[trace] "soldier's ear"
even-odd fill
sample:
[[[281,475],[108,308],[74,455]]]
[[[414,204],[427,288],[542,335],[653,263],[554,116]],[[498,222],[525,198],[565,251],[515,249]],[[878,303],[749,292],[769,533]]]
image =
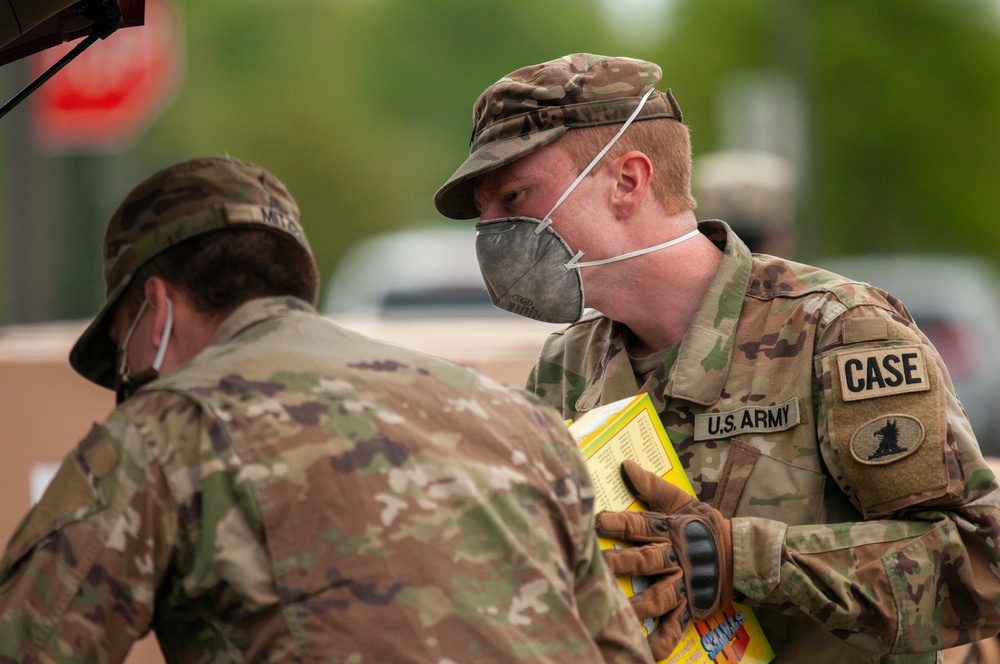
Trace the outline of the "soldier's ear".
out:
[[[653,174],[653,167],[647,155],[637,150],[631,150],[615,160],[605,168],[610,168],[615,178],[615,187],[613,192],[612,201],[616,217],[620,219],[627,219],[637,210],[649,191]]]

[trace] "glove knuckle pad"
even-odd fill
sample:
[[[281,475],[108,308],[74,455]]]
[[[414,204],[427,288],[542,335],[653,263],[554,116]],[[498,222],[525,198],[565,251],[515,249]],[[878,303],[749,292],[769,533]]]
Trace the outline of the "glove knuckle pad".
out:
[[[714,537],[710,529],[703,523],[693,520],[684,525],[683,529],[692,578],[688,580],[692,599],[697,610],[706,611],[713,607],[719,594],[720,572],[718,554]]]

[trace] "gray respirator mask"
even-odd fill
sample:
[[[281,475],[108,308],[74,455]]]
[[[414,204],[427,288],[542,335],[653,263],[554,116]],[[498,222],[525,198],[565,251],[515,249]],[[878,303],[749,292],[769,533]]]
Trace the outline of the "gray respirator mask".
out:
[[[528,217],[508,217],[477,222],[476,250],[480,269],[492,302],[498,308],[530,318],[550,323],[574,323],[582,317],[584,310],[584,293],[580,268],[618,261],[669,247],[698,235],[699,231],[695,230],[665,243],[600,260],[581,262],[582,251],[574,252],[552,226],[551,215],[606,154],[636,117],[652,92],[652,87],[643,97],[636,108],[620,129],[560,197],[544,219]]]

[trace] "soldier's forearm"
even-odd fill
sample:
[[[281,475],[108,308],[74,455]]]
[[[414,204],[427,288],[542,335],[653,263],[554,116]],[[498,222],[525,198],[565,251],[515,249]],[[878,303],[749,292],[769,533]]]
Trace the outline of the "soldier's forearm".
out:
[[[914,513],[911,521],[887,520],[817,526],[788,527],[765,519],[734,519],[734,585],[751,604],[804,613],[826,627],[833,634],[862,649],[882,653],[912,653],[933,651],[993,635],[1000,629],[1000,578],[996,573],[998,553],[993,543],[1000,537],[1000,514],[992,504],[965,506],[957,510]]]

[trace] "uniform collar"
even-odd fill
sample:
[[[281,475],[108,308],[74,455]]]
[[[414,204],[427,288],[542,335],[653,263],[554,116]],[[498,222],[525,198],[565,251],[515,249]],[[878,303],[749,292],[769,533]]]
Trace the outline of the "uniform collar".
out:
[[[287,316],[297,312],[316,313],[315,308],[303,300],[289,296],[279,296],[261,298],[250,300],[242,304],[223,320],[217,329],[210,345],[220,345],[229,342],[236,336],[248,328],[262,321],[273,318]]]
[[[713,220],[699,223],[699,230],[723,250],[723,258],[687,332],[680,342],[677,358],[673,365],[664,389],[657,389],[656,393],[667,393],[673,397],[704,405],[715,403],[720,398],[728,375],[735,343],[735,331],[750,281],[752,266],[752,253],[724,222]]]
[[[719,400],[728,375],[735,343],[735,330],[750,280],[752,267],[752,253],[724,222],[713,220],[699,222],[698,229],[723,251],[723,258],[686,334],[679,343],[677,357],[671,365],[655,372],[643,386],[637,384],[626,350],[627,328],[612,320],[606,341],[606,348],[589,386],[583,392],[575,407],[581,412],[642,392],[649,393],[658,411],[662,411],[667,397],[683,399],[702,405],[709,405]]]

